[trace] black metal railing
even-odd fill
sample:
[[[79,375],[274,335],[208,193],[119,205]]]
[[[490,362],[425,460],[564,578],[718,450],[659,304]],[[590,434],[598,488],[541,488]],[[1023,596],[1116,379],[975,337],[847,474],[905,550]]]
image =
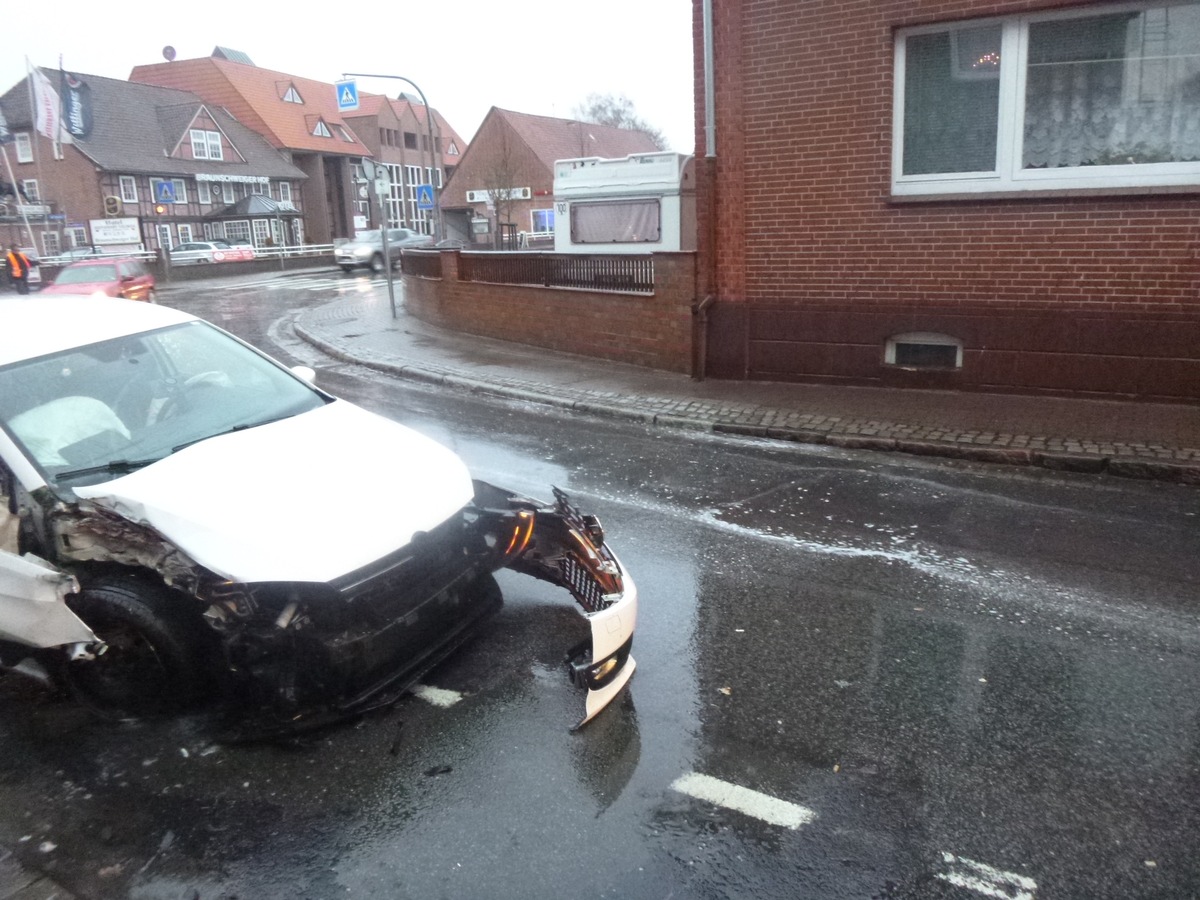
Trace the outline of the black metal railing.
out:
[[[403,250],[401,256],[401,270],[404,274],[429,278],[442,278],[441,252],[436,250]]]
[[[462,253],[459,260],[459,278],[463,281],[576,288],[592,290],[646,293],[654,293],[654,273],[653,258],[650,254],[630,255],[535,253]]]

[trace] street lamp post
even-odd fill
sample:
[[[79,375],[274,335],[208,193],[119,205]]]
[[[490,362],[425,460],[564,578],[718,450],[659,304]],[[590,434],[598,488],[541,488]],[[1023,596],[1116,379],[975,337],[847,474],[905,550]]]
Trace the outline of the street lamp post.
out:
[[[426,110],[427,126],[427,133],[430,161],[428,169],[431,189],[433,193],[433,235],[435,242],[441,238],[440,215],[440,209],[438,201],[438,187],[434,175],[434,171],[437,166],[432,124],[433,116],[432,111],[420,87],[410,79],[402,76],[361,73],[343,73],[343,79],[356,78],[374,78],[398,80],[406,82],[416,90]],[[387,228],[386,217],[382,227]]]

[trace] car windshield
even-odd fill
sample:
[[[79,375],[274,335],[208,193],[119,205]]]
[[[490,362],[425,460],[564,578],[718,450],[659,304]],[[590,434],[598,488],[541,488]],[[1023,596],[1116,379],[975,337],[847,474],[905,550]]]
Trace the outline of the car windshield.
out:
[[[106,481],[210,437],[271,422],[319,407],[328,401],[324,395],[256,351],[206,322],[191,322],[145,333],[126,336],[0,368],[0,422],[53,482],[68,486]]]
[[[355,241],[366,243],[381,243],[382,239],[380,230],[358,231],[355,236]]]
[[[112,282],[117,280],[117,273],[115,265],[105,264],[103,265],[71,266],[64,268],[56,278],[55,285],[105,282]]]

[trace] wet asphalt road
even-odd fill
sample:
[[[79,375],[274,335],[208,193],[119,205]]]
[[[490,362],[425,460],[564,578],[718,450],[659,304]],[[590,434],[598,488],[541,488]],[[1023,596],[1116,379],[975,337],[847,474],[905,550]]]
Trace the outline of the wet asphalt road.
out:
[[[541,497],[556,483],[601,518],[641,591],[636,673],[627,697],[578,734],[568,731],[580,708],[558,662],[584,630],[565,593],[520,576],[503,576],[506,604],[491,628],[425,680],[463,698],[448,707],[410,696],[392,710],[284,745],[217,745],[201,716],[132,726],[106,726],[39,690],[0,679],[0,840],[80,896],[150,898],[366,897],[411,898],[1200,898],[1200,505],[1196,488],[702,437],[429,390],[323,358],[288,334],[288,312],[328,295],[292,278],[282,290],[192,288],[163,299],[208,317],[286,360],[314,365],[323,388],[416,427],[454,447],[479,477]],[[364,453],[340,472],[313,473],[314,515],[336,516],[338,491],[368,488],[374,467],[403,464]],[[678,780],[692,772],[750,790],[742,811],[688,796]],[[766,821],[781,802],[808,819],[794,828]],[[345,279],[346,289],[383,290],[363,277]]]

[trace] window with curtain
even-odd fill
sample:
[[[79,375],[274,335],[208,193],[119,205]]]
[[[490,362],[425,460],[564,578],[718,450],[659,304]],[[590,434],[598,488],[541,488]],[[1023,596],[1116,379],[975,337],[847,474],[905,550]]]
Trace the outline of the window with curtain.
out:
[[[572,203],[570,224],[571,244],[659,242],[661,236],[660,203],[658,199]]]
[[[909,30],[898,35],[893,193],[899,194],[1200,184],[1200,2],[1076,10]]]

